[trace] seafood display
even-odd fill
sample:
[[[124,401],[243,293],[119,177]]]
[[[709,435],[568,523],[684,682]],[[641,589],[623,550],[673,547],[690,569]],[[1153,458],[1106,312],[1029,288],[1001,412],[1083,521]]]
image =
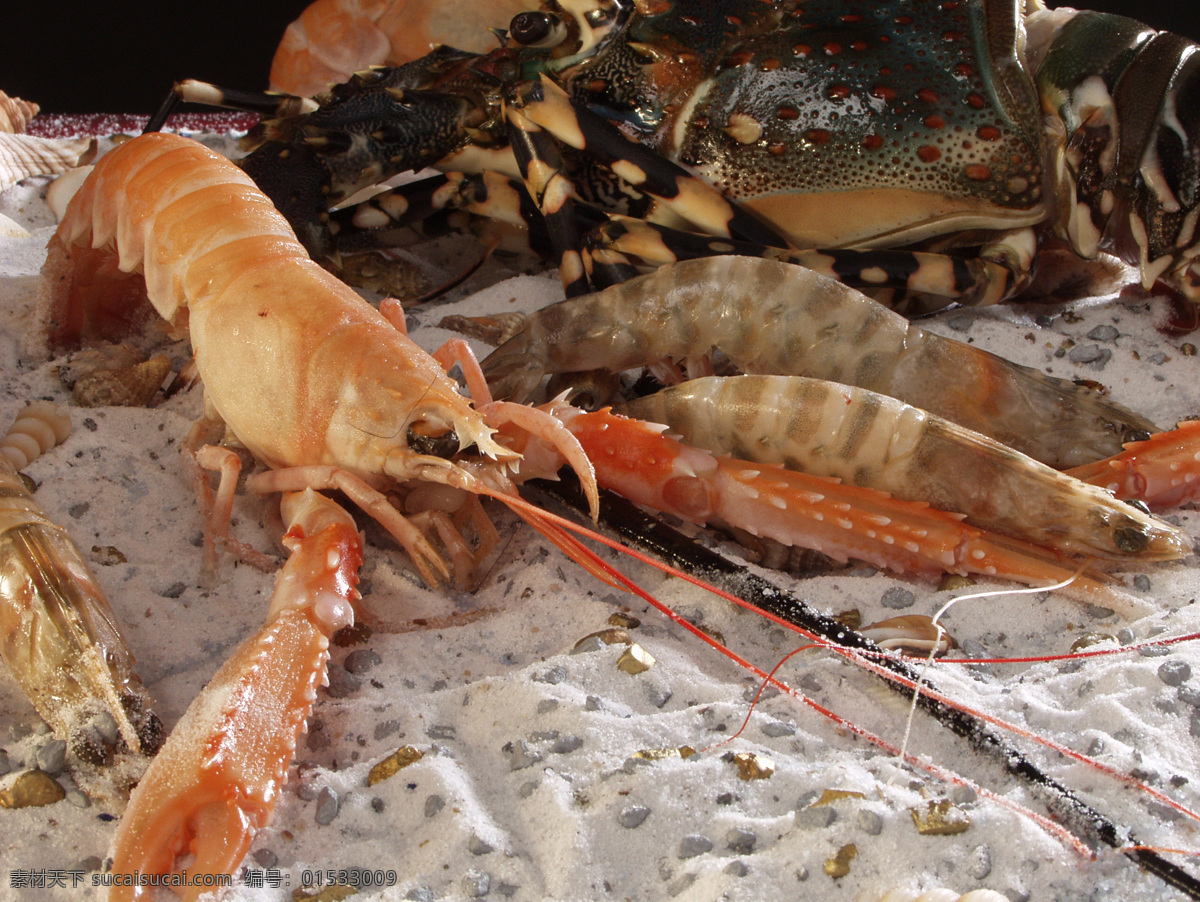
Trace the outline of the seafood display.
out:
[[[838,67],[864,16],[844,14],[844,46],[815,7],[782,23],[742,5],[718,24],[709,8],[572,0],[514,18],[498,49],[446,50],[322,94],[314,111],[267,125],[240,169],[228,138],[154,133],[109,145],[52,228],[42,216],[44,183],[0,194],[0,211],[24,220],[46,257],[14,278],[0,268],[0,408],[27,397],[89,399],[70,438],[39,401],[5,440],[0,472],[16,520],[0,538],[78,536],[54,546],[62,622],[88,610],[107,612],[76,651],[36,642],[25,618],[0,623],[13,674],[0,674],[0,844],[9,885],[72,899],[86,883],[111,899],[224,897],[235,899],[636,896],[698,897],[1018,898],[1098,891],[1130,899],[1200,898],[1194,851],[1200,691],[1194,688],[1200,431],[1192,338],[1179,328],[1177,299],[1150,294],[941,312],[915,326],[844,282],[906,290],[909,310],[940,307],[926,295],[992,301],[1024,289],[1038,248],[1030,229],[1057,230],[1086,256],[1108,241],[1136,258],[1144,284],[1196,301],[1195,208],[1187,183],[1193,45],[1107,17],[978,3],[937,5],[956,90],[998,84],[980,103],[1006,127],[971,124],[975,140],[1007,153],[1003,200],[963,198],[932,214],[906,194],[908,219],[811,253],[740,173],[751,165],[786,182],[790,199],[815,194],[754,155],[781,137],[729,99],[724,70],[805,73],[811,46],[781,68],[772,48],[800,21]],[[437,204],[523,226],[561,272],[519,277],[520,258],[496,253],[434,308],[361,297],[312,260],[295,235],[331,264],[363,237],[322,206],[364,183],[426,162],[440,165]],[[783,604],[758,611],[703,565],[674,570],[559,516],[536,487],[573,471],[592,521],[639,523],[609,492],[666,516],[641,531],[664,558],[659,528],[757,582],[783,545],[794,571],[766,573]],[[357,33],[378,53],[420,56],[379,33],[404,10],[418,47],[441,27],[429,7],[318,0],[280,48],[320,77],[337,70],[322,40]],[[124,768],[111,783],[134,788],[127,805],[89,788],[110,763],[78,743],[56,762],[24,695],[59,736],[95,725],[83,701],[22,678],[46,669],[91,699],[131,686],[109,709],[128,748],[151,751],[161,739],[141,679],[172,734],[143,775]],[[78,346],[125,340],[111,356],[156,363],[131,408],[108,389],[80,392]],[[665,133],[711,146],[715,129],[743,148],[688,176]],[[352,99],[416,111],[365,136],[341,116]],[[1037,91],[1066,136],[1044,148],[1015,109]],[[1136,121],[1122,66],[1159,83],[1164,103]],[[267,196],[298,156],[313,166],[281,212]],[[390,231],[430,185],[374,200]],[[963,60],[956,23],[991,43],[982,76]],[[30,774],[71,790],[64,801],[15,802]],[[918,58],[929,48],[901,22],[871,19],[872,34],[903,39]],[[381,163],[373,153],[412,124],[416,153]],[[449,336],[441,321],[483,327],[492,349]],[[531,192],[518,217],[478,190]],[[571,378],[582,370],[586,393],[615,392],[575,408]],[[941,143],[957,167],[1001,166]],[[99,659],[109,670],[108,688],[77,685]],[[1106,36],[1093,71],[1071,52]],[[703,25],[705,38],[673,57],[681,33]],[[823,102],[854,102],[858,74]],[[610,190],[637,219],[609,218]],[[1108,165],[1138,151],[1138,175]],[[430,149],[430,118],[451,123]]]

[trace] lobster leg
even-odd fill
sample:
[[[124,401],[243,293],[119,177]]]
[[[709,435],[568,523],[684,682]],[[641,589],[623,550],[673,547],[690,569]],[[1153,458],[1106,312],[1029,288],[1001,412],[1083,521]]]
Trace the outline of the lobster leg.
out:
[[[196,860],[188,869],[194,874],[232,874],[244,856],[256,831],[269,821],[306,718],[316,698],[316,686],[325,679],[329,640],[336,630],[351,624],[363,544],[352,520],[339,506],[310,490],[283,497],[284,521],[290,524],[284,539],[292,554],[277,577],[266,625],[235,652],[190,706],[132,794],[113,845],[113,874],[164,875],[173,872],[177,856],[191,852]],[[114,886],[109,900],[131,900],[141,897],[143,886]],[[191,901],[203,890],[190,885],[183,898]]]
[[[1155,434],[1146,440],[1127,443],[1121,453],[1112,457],[1068,470],[1068,475],[1109,490],[1119,499],[1142,501],[1155,510],[1200,500],[1200,419],[1180,422],[1176,429]]]

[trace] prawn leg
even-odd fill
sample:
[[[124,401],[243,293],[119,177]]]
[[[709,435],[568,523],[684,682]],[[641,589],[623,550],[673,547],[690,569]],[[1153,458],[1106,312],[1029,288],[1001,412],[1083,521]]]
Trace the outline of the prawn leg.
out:
[[[266,624],[231,656],[187,710],[133,792],[113,844],[113,873],[119,875],[164,875],[172,873],[178,856],[192,852],[196,860],[188,869],[194,874],[233,874],[249,848],[254,833],[269,821],[306,719],[316,699],[316,687],[325,680],[329,641],[336,630],[351,624],[363,544],[353,521],[340,507],[311,490],[285,495],[281,503],[288,531],[283,540],[292,553],[277,576]],[[113,886],[110,901],[121,902],[141,897],[143,886]],[[185,888],[184,899],[193,901],[204,889],[194,884]]]

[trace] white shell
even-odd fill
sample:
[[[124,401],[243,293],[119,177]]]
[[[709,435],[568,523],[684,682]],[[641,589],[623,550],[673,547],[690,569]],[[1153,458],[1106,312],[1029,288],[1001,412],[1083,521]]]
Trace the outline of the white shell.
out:
[[[29,122],[37,113],[39,109],[38,105],[15,97],[10,97],[0,90],[0,132],[17,133],[24,132]]]
[[[59,173],[74,167],[91,144],[93,139],[82,137],[67,139],[54,139],[0,132],[0,192],[23,179],[33,176]]]

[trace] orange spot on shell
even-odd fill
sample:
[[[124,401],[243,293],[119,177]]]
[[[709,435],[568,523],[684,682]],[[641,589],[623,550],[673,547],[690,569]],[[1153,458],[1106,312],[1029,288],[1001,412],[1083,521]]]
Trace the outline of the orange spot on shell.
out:
[[[939,129],[945,127],[945,120],[940,116],[935,114],[927,117],[922,122],[929,128]]]
[[[897,95],[895,90],[887,86],[881,85],[877,85],[870,90],[873,97],[889,101],[895,99]]]
[[[1002,134],[999,128],[992,126],[983,126],[977,130],[976,134],[981,140],[992,141],[999,140]]]
[[[986,102],[982,96],[977,93],[973,92],[967,95],[966,102],[972,107],[976,109],[980,109],[984,107]]]
[[[813,144],[822,145],[827,144],[830,139],[830,133],[824,129],[811,129],[805,133],[805,138]]]
[[[939,102],[939,96],[932,89],[924,88],[917,91],[917,96],[920,100],[931,103],[935,103]]]
[[[923,145],[917,149],[917,155],[923,162],[930,163],[934,162],[940,158],[941,154],[940,149],[932,145]]]
[[[965,173],[969,179],[976,181],[987,181],[991,179],[992,175],[990,168],[982,164],[971,164],[965,167]]]
[[[873,134],[869,134],[863,138],[862,143],[863,147],[869,150],[875,150],[882,146],[883,140],[880,136]]]

